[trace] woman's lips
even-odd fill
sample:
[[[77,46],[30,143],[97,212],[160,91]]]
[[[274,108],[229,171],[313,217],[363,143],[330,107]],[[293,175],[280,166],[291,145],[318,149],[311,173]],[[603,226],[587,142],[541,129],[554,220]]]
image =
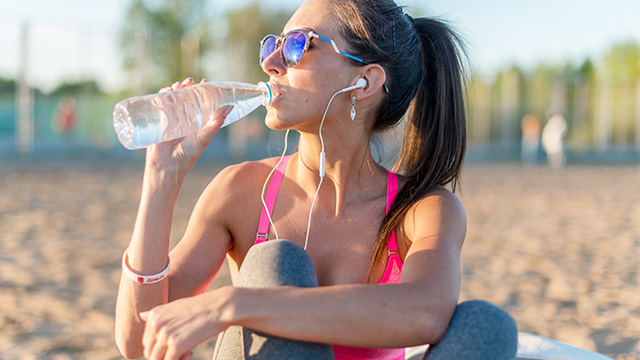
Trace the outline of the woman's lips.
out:
[[[272,93],[272,100],[270,103],[270,105],[276,102],[282,95],[281,91],[278,85],[274,83],[270,82],[268,84],[271,89]]]

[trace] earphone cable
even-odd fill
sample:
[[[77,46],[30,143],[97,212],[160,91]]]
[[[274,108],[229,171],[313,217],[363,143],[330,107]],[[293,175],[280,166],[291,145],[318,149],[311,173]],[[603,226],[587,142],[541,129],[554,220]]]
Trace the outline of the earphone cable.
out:
[[[265,192],[266,186],[275,171],[283,159],[286,154],[287,150],[288,142],[288,137],[291,129],[287,129],[285,136],[285,142],[283,151],[280,158],[269,174],[263,185],[261,196],[261,200],[265,211],[267,215],[269,222],[274,231],[274,235],[276,236],[276,240],[280,240],[275,226],[268,208],[266,204],[265,197]]]
[[[319,136],[321,144],[320,165],[320,180],[309,211],[308,224],[306,233],[304,249],[306,250],[308,245],[309,237],[312,215],[313,210],[325,175],[325,147],[323,139],[322,130],[323,125],[325,121],[329,108],[333,100],[336,96],[344,91],[344,89],[335,93],[331,98],[326,108],[321,122],[319,128]]]

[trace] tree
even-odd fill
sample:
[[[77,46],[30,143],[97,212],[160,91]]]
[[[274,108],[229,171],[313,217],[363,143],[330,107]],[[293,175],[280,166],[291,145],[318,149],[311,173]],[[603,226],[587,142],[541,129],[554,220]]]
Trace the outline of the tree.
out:
[[[132,0],[120,36],[120,44],[124,55],[123,64],[124,68],[132,73],[131,79],[137,79],[140,87],[147,91],[169,85],[188,76],[196,78],[201,77],[200,70],[193,66],[189,67],[184,66],[186,62],[193,61],[197,62],[208,49],[210,35],[205,7],[205,0],[174,1],[165,0],[150,6],[143,0]],[[184,56],[184,44],[186,39],[196,39],[195,54]]]
[[[603,79],[612,86],[635,86],[640,76],[640,44],[636,41],[631,41],[613,45],[607,53],[603,57],[601,72]]]
[[[16,81],[12,79],[7,79],[0,77],[0,92],[15,92],[16,86]]]
[[[226,15],[228,27],[226,42],[227,51],[234,53],[244,55],[240,57],[233,56],[244,60],[238,66],[242,67],[243,81],[250,82],[256,82],[265,79],[265,74],[261,69],[258,62],[259,54],[259,41],[266,35],[271,33],[276,34],[280,34],[291,13],[287,11],[279,11],[268,13],[264,12],[258,3],[254,2],[242,8],[230,12]]]
[[[72,95],[89,94],[100,94],[101,92],[100,88],[95,80],[88,80],[90,81],[67,82],[66,81],[57,86],[54,90],[51,91],[49,95],[54,96]]]

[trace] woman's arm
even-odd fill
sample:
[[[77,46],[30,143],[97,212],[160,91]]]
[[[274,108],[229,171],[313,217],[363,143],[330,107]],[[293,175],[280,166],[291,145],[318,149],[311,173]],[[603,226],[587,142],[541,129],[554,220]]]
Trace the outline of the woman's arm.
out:
[[[142,195],[131,241],[127,252],[129,265],[132,271],[145,275],[157,274],[167,266],[168,262],[170,226],[175,202],[179,188],[178,181],[147,168],[144,175]],[[141,351],[140,341],[143,329],[143,325],[138,316],[139,312],[167,302],[168,292],[168,278],[156,284],[142,284],[134,282],[123,274],[120,283],[116,305],[116,323],[115,327],[116,343],[122,354],[128,358],[140,357]]]
[[[160,273],[168,264],[170,229],[175,202],[184,178],[198,157],[213,137],[228,114],[230,108],[221,108],[215,113],[213,118],[200,130],[189,137],[151,146],[147,149],[142,194],[134,229],[127,253],[129,269],[138,274],[147,275]],[[173,261],[169,278],[154,284],[141,284],[133,281],[122,274],[116,306],[116,342],[122,354],[130,358],[140,357],[142,352],[141,340],[144,324],[137,314],[169,301],[169,281],[180,280],[180,265],[184,259],[177,255]],[[194,212],[195,223],[201,223],[204,216],[202,211]],[[197,274],[211,272],[211,269],[202,268]],[[220,250],[224,255],[229,245]],[[187,290],[181,293],[191,293]]]
[[[458,299],[460,284],[460,249],[466,233],[466,215],[458,199],[445,189],[438,189],[417,204],[409,213],[401,229],[411,244],[404,263],[401,284],[373,285],[345,285],[314,288],[237,288],[227,287],[208,292],[200,296],[181,300],[155,308],[143,316],[148,321],[145,330],[145,352],[165,353],[167,359],[176,358],[197,344],[216,335],[230,325],[239,325],[290,339],[363,347],[400,347],[437,342],[443,335],[453,314]],[[200,321],[184,321],[188,318]],[[183,309],[190,309],[187,315]]]

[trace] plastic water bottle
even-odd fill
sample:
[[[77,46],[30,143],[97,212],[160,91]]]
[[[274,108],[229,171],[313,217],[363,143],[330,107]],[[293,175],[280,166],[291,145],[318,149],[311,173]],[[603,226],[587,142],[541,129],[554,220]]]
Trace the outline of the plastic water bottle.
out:
[[[144,148],[152,144],[163,142],[183,137],[192,134],[202,127],[203,123],[209,120],[216,109],[228,105],[235,105],[222,126],[226,126],[236,121],[250,113],[261,105],[266,106],[271,102],[272,98],[271,90],[267,83],[261,82],[256,85],[238,82],[205,82],[180,89],[138,97],[128,98],[116,104],[113,114],[114,127],[119,140],[126,148],[131,150]]]

